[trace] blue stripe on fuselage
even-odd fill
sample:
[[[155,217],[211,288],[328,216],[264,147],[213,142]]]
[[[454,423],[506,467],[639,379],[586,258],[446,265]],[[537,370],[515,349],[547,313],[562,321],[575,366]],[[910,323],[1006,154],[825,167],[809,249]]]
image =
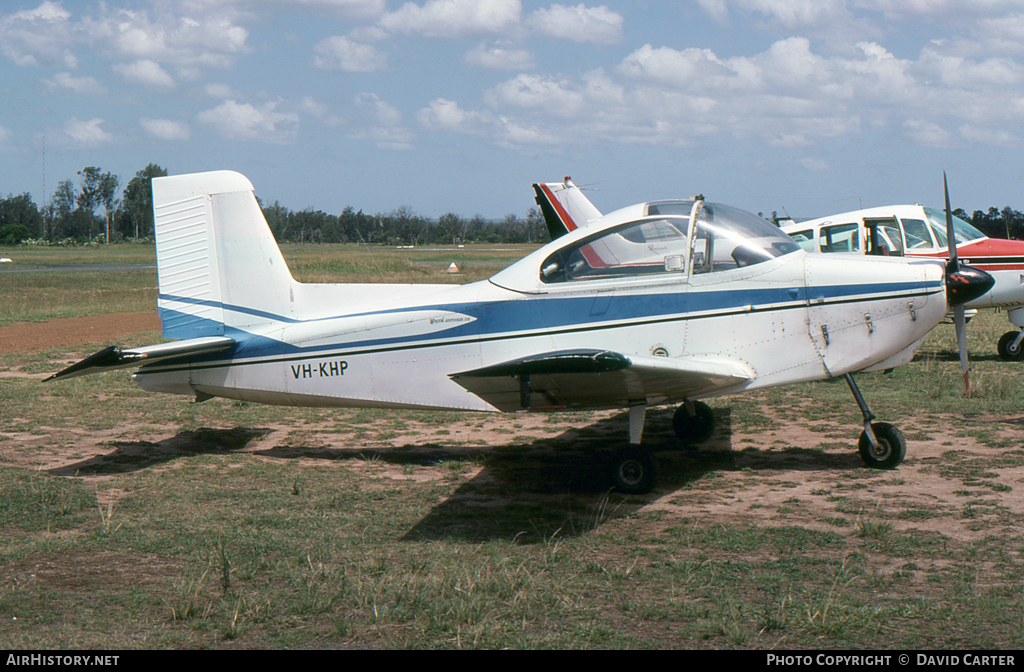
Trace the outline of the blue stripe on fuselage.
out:
[[[806,306],[808,297],[833,302],[856,300],[877,300],[892,296],[941,291],[941,281],[821,286],[807,290],[803,287],[710,291],[687,291],[644,294],[624,294],[588,292],[568,297],[554,295],[532,296],[494,302],[427,305],[338,316],[345,318],[426,310],[451,311],[475,317],[475,321],[439,332],[431,332],[413,336],[372,339],[308,347],[304,347],[228,328],[225,333],[241,343],[232,361],[288,355],[312,355],[326,351],[342,352],[399,346],[417,347],[438,341],[453,342],[616,327],[622,324],[693,319],[697,317],[772,309],[794,309]],[[223,361],[223,356],[214,354],[201,358],[205,362]],[[325,322],[332,318],[323,318],[312,322]],[[594,309],[598,301],[602,303],[599,311]],[[293,319],[282,320],[287,323],[295,323]],[[227,311],[236,308],[224,305]]]

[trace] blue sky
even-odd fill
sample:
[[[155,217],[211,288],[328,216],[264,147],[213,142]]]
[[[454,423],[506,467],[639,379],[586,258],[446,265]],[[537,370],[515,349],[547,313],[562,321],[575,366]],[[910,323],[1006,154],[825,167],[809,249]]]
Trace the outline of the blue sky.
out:
[[[887,203],[912,202],[941,205],[941,170],[948,170],[953,204],[969,211],[996,205],[1024,209],[1024,3],[1019,0],[647,0],[585,4],[498,0],[67,0],[61,2],[12,0],[0,4],[0,194],[30,192],[38,204],[47,201],[58,183],[89,165],[120,175],[123,186],[145,164],[156,163],[175,173],[235,169],[250,177],[260,198],[297,210],[312,206],[335,214],[347,205],[372,213],[407,206],[424,215],[523,215],[533,204],[530,183],[572,176],[604,211],[646,200],[702,193],[709,199],[756,211],[816,216]]]

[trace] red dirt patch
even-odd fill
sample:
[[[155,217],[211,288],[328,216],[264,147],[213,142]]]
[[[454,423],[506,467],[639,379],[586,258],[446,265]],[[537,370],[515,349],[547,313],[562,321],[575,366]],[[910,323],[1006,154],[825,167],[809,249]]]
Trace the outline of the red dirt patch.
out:
[[[156,312],[115,313],[98,316],[63,318],[34,323],[19,323],[0,328],[0,353],[31,353],[59,347],[75,346],[88,343],[114,342],[128,334],[161,331],[161,322]]]

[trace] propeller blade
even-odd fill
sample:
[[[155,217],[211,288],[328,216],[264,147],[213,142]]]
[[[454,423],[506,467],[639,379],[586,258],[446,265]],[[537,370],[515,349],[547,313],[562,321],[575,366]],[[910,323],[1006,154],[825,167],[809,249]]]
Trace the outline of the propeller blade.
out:
[[[966,340],[966,332],[965,309],[963,305],[959,305],[954,308],[954,322],[958,346],[959,355],[965,386],[965,394],[969,399],[971,396],[969,377],[969,370],[970,366]]]
[[[955,268],[958,264],[958,256],[956,244],[955,231],[953,224],[946,173],[943,170],[944,195],[945,201],[946,228],[949,259],[948,266]]]

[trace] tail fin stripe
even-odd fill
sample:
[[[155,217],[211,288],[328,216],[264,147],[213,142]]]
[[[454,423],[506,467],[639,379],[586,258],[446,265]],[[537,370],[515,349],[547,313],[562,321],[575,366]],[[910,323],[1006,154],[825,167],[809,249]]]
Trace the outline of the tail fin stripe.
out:
[[[565,228],[570,232],[579,227],[568,213],[567,213],[546,184],[541,184],[540,186]]]

